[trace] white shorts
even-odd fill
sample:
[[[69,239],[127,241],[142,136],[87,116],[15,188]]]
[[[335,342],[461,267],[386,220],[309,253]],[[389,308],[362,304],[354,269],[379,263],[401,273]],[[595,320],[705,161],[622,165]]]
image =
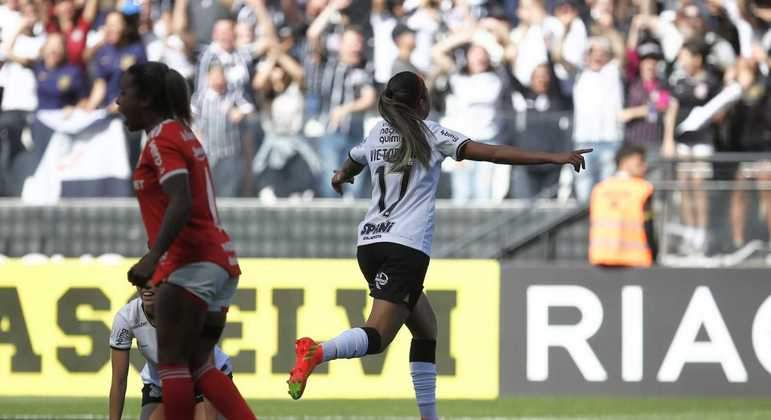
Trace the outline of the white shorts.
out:
[[[210,262],[197,262],[181,267],[170,274],[167,281],[183,288],[195,295],[206,303],[210,312],[225,312],[228,308],[237,288],[238,279],[230,277],[229,273],[218,265]]]
[[[676,143],[676,157],[680,159],[694,159],[707,158],[714,155],[714,146],[706,144],[697,144],[691,145],[680,143]],[[713,168],[711,162],[701,161],[693,162],[681,162],[677,164],[677,172],[680,174],[696,176],[703,178],[709,178],[713,176]]]

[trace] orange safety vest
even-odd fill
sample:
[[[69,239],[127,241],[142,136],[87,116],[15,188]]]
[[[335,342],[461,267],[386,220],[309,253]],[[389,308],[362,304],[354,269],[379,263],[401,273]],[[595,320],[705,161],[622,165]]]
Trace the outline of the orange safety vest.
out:
[[[645,229],[645,204],[653,192],[653,184],[643,179],[626,177],[616,175],[598,184],[592,191],[590,205],[590,229],[589,260],[594,265],[630,267],[651,267],[653,260]]]

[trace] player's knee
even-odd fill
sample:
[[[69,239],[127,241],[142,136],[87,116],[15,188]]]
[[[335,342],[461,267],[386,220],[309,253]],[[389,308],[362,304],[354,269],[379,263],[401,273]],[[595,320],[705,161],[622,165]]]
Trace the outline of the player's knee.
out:
[[[378,354],[382,352],[388,344],[387,342],[384,342],[380,333],[377,329],[370,327],[363,327],[368,339],[367,354]]]
[[[422,339],[412,338],[410,349],[410,362],[420,362],[435,363],[436,355],[436,339]]]

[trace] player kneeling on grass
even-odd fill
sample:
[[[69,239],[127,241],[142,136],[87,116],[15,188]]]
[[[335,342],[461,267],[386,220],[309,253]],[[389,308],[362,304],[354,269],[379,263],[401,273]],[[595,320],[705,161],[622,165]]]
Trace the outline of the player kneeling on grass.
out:
[[[154,317],[154,309],[155,287],[137,288],[140,297],[134,299],[121,308],[115,316],[110,338],[112,377],[109,399],[109,420],[121,420],[125,397],[129,364],[129,354],[133,338],[137,339],[137,346],[147,362],[140,374],[143,383],[142,394],[142,407],[140,420],[161,420],[165,419],[162,407],[162,390],[158,367],[158,350]],[[196,395],[195,420],[208,420],[223,419],[216,410],[202,395]],[[232,379],[232,371],[229,358],[219,347],[215,346],[213,352],[214,365]]]
[[[320,343],[306,337],[296,342],[296,361],[288,382],[290,395],[295,399],[302,397],[309,375],[319,363],[342,358],[357,358],[382,352],[391,342],[401,327],[406,324],[413,337],[410,350],[410,367],[417,401],[422,419],[437,419],[435,395],[436,381],[435,353],[437,328],[435,314],[423,290],[423,282],[429,265],[435,209],[435,199],[442,161],[447,157],[512,165],[571,164],[577,172],[585,166],[583,154],[592,151],[588,149],[556,154],[521,150],[513,147],[478,143],[461,134],[426,120],[430,109],[428,92],[422,79],[413,72],[401,72],[391,78],[379,99],[378,108],[383,120],[375,125],[367,138],[350,152],[349,157],[332,179],[332,187],[340,193],[344,183],[353,183],[353,178],[368,167],[372,178],[372,204],[359,229],[357,259],[374,301],[366,326],[348,330],[328,341]]]

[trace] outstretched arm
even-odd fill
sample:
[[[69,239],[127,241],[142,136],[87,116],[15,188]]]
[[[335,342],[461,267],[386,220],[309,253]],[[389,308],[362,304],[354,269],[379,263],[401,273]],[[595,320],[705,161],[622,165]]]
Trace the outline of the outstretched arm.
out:
[[[463,147],[459,153],[459,158],[477,161],[485,161],[498,164],[519,165],[560,164],[569,164],[573,166],[576,172],[586,168],[586,166],[583,154],[591,152],[594,149],[582,149],[564,153],[550,153],[526,150],[504,145],[491,145],[472,141],[468,141]]]

